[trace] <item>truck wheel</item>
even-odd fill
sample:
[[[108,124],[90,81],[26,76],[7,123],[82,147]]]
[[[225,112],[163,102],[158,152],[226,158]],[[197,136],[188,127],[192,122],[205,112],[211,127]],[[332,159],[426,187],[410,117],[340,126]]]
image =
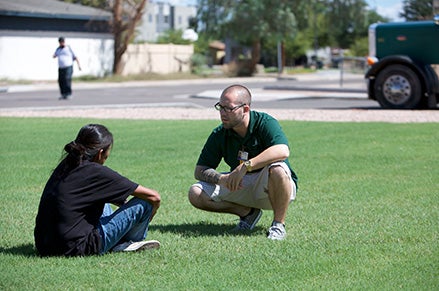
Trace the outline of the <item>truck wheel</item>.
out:
[[[403,65],[390,65],[381,71],[377,76],[374,87],[374,92],[377,100],[382,108],[391,109],[411,109],[416,108],[419,104],[421,99],[422,91],[420,80],[414,71],[408,67]]]

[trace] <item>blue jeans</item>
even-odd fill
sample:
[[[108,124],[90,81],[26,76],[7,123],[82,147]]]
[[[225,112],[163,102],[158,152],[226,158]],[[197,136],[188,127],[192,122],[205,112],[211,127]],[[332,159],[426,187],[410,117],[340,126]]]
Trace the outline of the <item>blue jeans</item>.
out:
[[[134,197],[129,201],[115,211],[112,210],[110,204],[106,203],[98,227],[101,237],[102,245],[100,253],[103,254],[112,249],[116,245],[128,241],[141,241],[146,238],[153,207],[150,203],[139,198]]]

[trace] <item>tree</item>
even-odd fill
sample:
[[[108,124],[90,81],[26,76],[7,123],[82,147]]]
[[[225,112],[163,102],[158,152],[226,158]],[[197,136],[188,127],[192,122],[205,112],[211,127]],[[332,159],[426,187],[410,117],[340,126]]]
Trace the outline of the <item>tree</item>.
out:
[[[114,0],[112,7],[113,18],[112,23],[112,30],[114,37],[114,54],[113,73],[119,75],[122,71],[121,61],[123,55],[126,51],[129,43],[131,42],[134,35],[135,29],[141,20],[147,0],[130,1],[128,0]]]
[[[80,4],[86,6],[88,6],[101,9],[108,10],[108,1],[104,0],[64,0],[64,2],[71,3]]]
[[[357,37],[354,42],[349,48],[349,50],[348,54],[352,56],[364,56],[368,55],[368,49],[369,51],[368,42],[368,35],[366,35],[362,37]],[[367,26],[374,23],[385,22],[389,22],[390,20],[389,18],[385,17],[382,16],[377,13],[376,10],[369,10],[367,14]],[[366,28],[365,31],[369,31]]]
[[[296,19],[290,7],[293,1],[281,0],[276,1],[266,0],[200,0],[199,5],[198,16],[203,23],[203,27],[199,27],[204,33],[213,35],[223,39],[229,38],[240,43],[240,44],[252,47],[251,54],[251,72],[253,72],[256,65],[259,61],[261,53],[261,39],[268,37],[281,41],[285,39],[294,37],[296,31]]]
[[[126,52],[128,45],[132,41],[135,31],[135,29],[140,22],[143,15],[147,0],[65,0],[65,2],[75,3],[102,9],[107,10],[112,12],[113,17],[110,23],[114,39],[114,51],[113,74],[121,74],[122,70],[121,62],[123,54]]]
[[[402,17],[406,19],[406,21],[415,21],[431,19],[433,18],[433,1],[431,0],[404,0],[403,3],[403,10],[400,14],[400,17]]]
[[[235,7],[235,12],[230,22],[225,25],[225,29],[230,37],[252,47],[251,60],[251,67],[254,68],[259,61],[261,53],[261,40],[269,35],[270,37],[278,42],[283,42],[285,39],[294,37],[296,32],[296,21],[295,16],[288,5],[288,1],[278,1],[274,2],[269,0],[250,0],[244,1]]]
[[[368,26],[374,23],[382,23],[391,21],[390,18],[382,16],[381,15],[377,13],[377,11],[373,9],[374,10],[369,10],[367,14],[367,24]]]
[[[367,3],[363,0],[326,0],[327,13],[326,24],[330,38],[329,45],[342,48],[347,48],[355,42],[355,39],[363,37],[367,35],[367,29],[368,25],[367,20],[367,9],[366,11]]]

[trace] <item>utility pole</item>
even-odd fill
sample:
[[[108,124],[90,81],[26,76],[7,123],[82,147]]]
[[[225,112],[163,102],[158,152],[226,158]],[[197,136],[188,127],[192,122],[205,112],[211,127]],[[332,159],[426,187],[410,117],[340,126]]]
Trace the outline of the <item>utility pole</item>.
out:
[[[313,13],[314,13],[313,17],[313,21],[314,39],[314,52],[316,60],[317,60],[318,46],[318,39],[317,22],[317,0],[316,0],[313,2],[314,6]]]

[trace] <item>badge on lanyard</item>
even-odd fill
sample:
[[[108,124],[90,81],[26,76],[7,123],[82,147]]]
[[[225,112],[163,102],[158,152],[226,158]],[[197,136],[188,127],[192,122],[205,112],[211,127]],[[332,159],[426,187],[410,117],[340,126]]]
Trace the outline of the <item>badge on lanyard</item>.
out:
[[[244,151],[240,151],[239,150],[238,155],[237,159],[241,162],[239,163],[242,163],[248,160],[248,152]]]

